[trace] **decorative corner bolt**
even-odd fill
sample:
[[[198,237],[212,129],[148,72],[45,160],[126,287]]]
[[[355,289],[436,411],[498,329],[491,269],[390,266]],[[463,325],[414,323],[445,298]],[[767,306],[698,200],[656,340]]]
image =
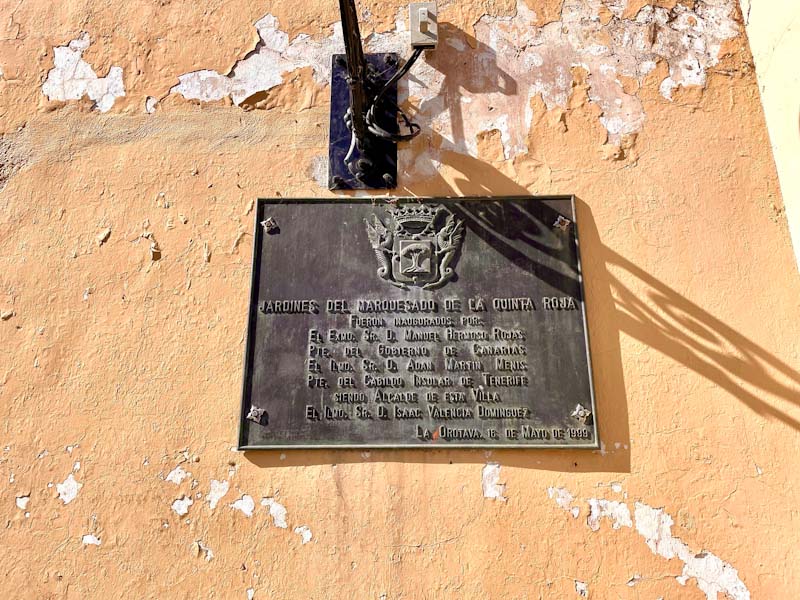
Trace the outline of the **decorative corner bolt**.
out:
[[[259,425],[266,424],[265,421],[267,421],[267,411],[264,409],[251,406],[250,411],[245,418]]]
[[[279,227],[276,221],[273,217],[269,217],[260,223],[263,228],[265,233],[270,234],[276,233],[279,231]]]
[[[421,129],[397,105],[397,83],[408,71],[424,50],[435,48],[438,41],[438,28],[435,2],[412,3],[410,7],[411,41],[413,53],[401,68],[396,53],[364,54],[354,0],[339,0],[346,54],[337,54],[332,57],[331,103],[329,157],[329,189],[391,189],[397,186],[397,143],[413,139]],[[398,115],[407,130],[406,134],[399,131]]]
[[[563,216],[564,215],[559,215],[555,222],[553,223],[553,227],[557,228],[564,232],[567,231],[571,223],[571,221]]]
[[[593,419],[592,412],[588,409],[584,407],[579,403],[575,408],[571,414],[571,416],[581,423],[588,426],[593,424]]]

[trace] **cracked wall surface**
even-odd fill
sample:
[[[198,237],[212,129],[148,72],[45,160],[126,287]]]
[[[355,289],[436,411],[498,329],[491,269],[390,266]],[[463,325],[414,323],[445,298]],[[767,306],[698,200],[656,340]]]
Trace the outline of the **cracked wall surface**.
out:
[[[455,598],[792,598],[798,588],[798,475],[793,461],[800,445],[800,287],[741,10],[731,0],[446,0],[439,3],[441,45],[416,65],[400,96],[424,132],[400,149],[399,195],[576,194],[601,447],[598,451],[342,451],[237,453],[235,449],[256,197],[326,197],[329,53],[342,50],[337,3],[245,2],[241,0],[105,2],[0,1],[0,440],[1,590],[12,598]],[[409,54],[405,4],[370,0],[357,2],[369,49]]]

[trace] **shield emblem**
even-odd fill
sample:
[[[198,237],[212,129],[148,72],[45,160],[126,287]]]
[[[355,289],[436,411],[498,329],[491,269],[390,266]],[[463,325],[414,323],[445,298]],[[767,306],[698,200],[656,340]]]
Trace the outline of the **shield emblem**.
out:
[[[425,236],[418,239],[395,239],[395,254],[392,266],[392,273],[395,280],[401,282],[420,284],[435,281],[438,277],[438,263],[436,255],[436,244],[434,238]]]
[[[418,286],[427,290],[441,287],[456,274],[453,266],[464,235],[464,223],[442,205],[415,204],[411,202],[387,209],[391,217],[385,222],[373,214],[371,220],[365,219],[366,229],[370,244],[378,260],[377,276],[402,289],[409,289],[409,285]]]

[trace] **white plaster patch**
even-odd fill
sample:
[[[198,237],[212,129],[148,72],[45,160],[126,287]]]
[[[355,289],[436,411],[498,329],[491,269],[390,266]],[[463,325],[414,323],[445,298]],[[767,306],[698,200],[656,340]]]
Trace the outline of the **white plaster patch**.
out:
[[[632,527],[631,515],[627,505],[620,502],[593,498],[589,500],[590,513],[587,518],[587,523],[593,531],[598,531],[600,527],[600,520],[603,518],[608,518],[612,520],[612,529],[619,529],[622,527]]]
[[[211,480],[210,485],[210,490],[207,497],[211,510],[215,509],[218,503],[227,493],[229,489],[229,483],[225,480],[221,481],[215,480]]]
[[[330,56],[344,47],[340,22],[334,25],[330,36],[318,41],[303,33],[290,41],[287,34],[279,29],[277,18],[269,13],[254,24],[260,39],[254,52],[238,62],[227,76],[211,70],[201,70],[178,76],[179,84],[172,88],[170,93],[178,93],[188,99],[195,99],[206,102],[220,100],[229,96],[237,106],[254,94],[268,90],[282,83],[284,74],[303,67],[312,67],[315,80],[320,83],[326,83],[330,76]]]
[[[65,505],[73,501],[77,496],[80,489],[84,485],[76,481],[72,473],[70,473],[64,482],[56,484],[56,489],[59,497]]]
[[[261,505],[269,508],[269,512],[275,526],[284,529],[288,528],[286,519],[287,515],[287,509],[273,498],[262,498]]]
[[[85,534],[82,538],[83,545],[90,545],[101,546],[101,540],[95,536],[91,534]]]
[[[179,464],[166,476],[165,481],[173,483],[176,485],[180,485],[183,480],[191,476],[191,473],[185,471]]]
[[[253,588],[249,588],[246,590],[247,600],[253,600],[253,599],[255,595],[255,591]]]
[[[311,162],[310,173],[312,178],[320,187],[327,188],[328,184],[328,156],[319,155],[314,157]]]
[[[232,509],[241,511],[244,515],[248,517],[252,517],[255,507],[255,503],[254,499],[250,496],[246,494],[239,499],[230,505]]]
[[[642,76],[646,75],[653,71],[657,66],[657,62],[650,60],[644,60],[639,66],[639,74]]]
[[[105,78],[99,78],[89,64],[82,59],[82,55],[91,43],[89,33],[83,32],[79,38],[71,41],[68,45],[54,48],[54,65],[42,87],[42,91],[49,99],[62,101],[77,100],[85,95],[95,102],[95,108],[101,112],[106,112],[112,108],[116,98],[125,96],[122,68],[113,65]]]
[[[490,462],[485,465],[482,470],[482,483],[483,497],[503,501],[508,499],[503,495],[506,487],[505,483],[500,483],[500,474],[501,466],[495,462]]]
[[[579,597],[588,598],[589,594],[588,584],[579,580],[575,580],[575,590]]]
[[[302,544],[304,545],[310,542],[312,538],[312,532],[307,526],[303,525],[295,528],[294,531],[295,533],[301,536],[302,540]]]
[[[564,510],[571,513],[574,519],[580,515],[580,508],[576,506],[572,506],[574,499],[573,495],[569,491],[564,488],[560,488],[548,487],[548,495],[550,498],[555,500],[556,504]]]
[[[534,116],[530,100],[540,94],[547,108],[567,108],[573,85],[572,67],[587,69],[590,101],[603,109],[600,118],[611,142],[618,143],[622,136],[641,131],[646,118],[644,107],[636,92],[626,93],[619,77],[629,77],[640,84],[661,60],[669,64],[669,76],[660,84],[663,96],[670,99],[674,88],[683,85],[705,85],[707,70],[718,63],[722,43],[739,35],[735,0],[697,0],[692,10],[680,3],[674,9],[646,6],[632,19],[622,19],[626,0],[610,0],[605,3],[616,17],[604,25],[598,14],[603,3],[580,0],[564,0],[560,20],[537,27],[537,17],[524,0],[518,0],[515,16],[483,16],[475,25],[476,49],[469,47],[464,36],[455,32],[447,36],[439,50],[416,62],[409,79],[400,83],[401,102],[407,94],[416,108],[416,120],[440,136],[442,149],[477,156],[477,135],[494,128],[500,132],[504,158],[508,159],[528,151],[527,137]],[[334,24],[329,35],[318,40],[302,34],[290,40],[273,15],[268,14],[254,24],[260,38],[255,50],[237,62],[228,75],[205,69],[180,75],[171,92],[208,103],[230,97],[237,106],[254,94],[280,85],[285,74],[309,66],[317,83],[330,81],[330,55],[343,47],[341,23]],[[408,37],[405,21],[398,19],[394,31],[369,35],[365,42],[366,51],[407,53]],[[433,161],[414,162],[419,150],[404,145],[399,150],[418,178],[437,175]]]
[[[675,85],[705,85],[705,70],[717,64],[721,42],[740,34],[735,19],[735,0],[698,0],[694,12],[681,5],[672,10],[645,7],[635,19],[621,19],[627,1],[617,0],[603,3],[618,17],[603,25],[599,17],[600,2],[565,0],[560,20],[541,27],[535,25],[536,15],[523,0],[518,0],[516,16],[510,17],[483,16],[474,27],[479,46],[475,51],[476,73],[468,69],[460,77],[472,93],[461,91],[441,118],[464,131],[463,142],[470,151],[476,134],[472,125],[475,116],[504,114],[508,116],[510,136],[504,143],[504,153],[512,157],[527,150],[527,136],[533,115],[529,107],[531,97],[540,95],[548,109],[567,106],[572,90],[572,67],[580,66],[588,72],[589,98],[602,109],[601,121],[614,143],[624,135],[640,131],[645,121],[644,108],[636,93],[626,93],[618,76],[623,75],[642,83],[645,75],[654,69],[658,60],[665,60],[670,66],[670,78]],[[440,123],[442,136],[459,146],[459,132],[453,127],[449,135],[444,129],[445,123]],[[464,105],[467,98],[474,100],[469,110],[470,119],[452,118],[467,112]],[[448,79],[460,79],[452,73],[450,64],[443,72]]]
[[[683,542],[672,535],[671,528],[674,522],[671,516],[662,509],[653,508],[643,503],[636,502],[635,507],[636,531],[644,537],[648,546],[654,553],[667,559],[677,558],[685,564],[679,581],[684,585],[691,578],[695,578],[699,589],[705,593],[708,600],[716,600],[719,593],[724,593],[732,600],[750,600],[750,594],[744,583],[739,577],[736,569],[713,554],[705,550],[695,553]]]
[[[30,495],[20,496],[16,497],[16,505],[19,509],[24,511],[26,510],[30,500]]]
[[[674,523],[672,517],[661,508],[654,508],[644,503],[636,502],[634,509],[635,530],[643,537],[647,545],[653,553],[668,560],[676,558],[684,563],[682,574],[675,579],[681,585],[685,585],[693,578],[696,582],[698,587],[706,596],[707,600],[717,600],[719,594],[724,594],[731,600],[750,600],[750,593],[734,567],[706,550],[694,552],[683,542],[672,535],[671,528]],[[593,498],[588,500],[591,511],[586,523],[593,532],[599,530],[599,520],[605,516],[613,520],[612,529],[633,526],[629,507],[623,503]],[[561,506],[561,499],[566,496],[550,491],[555,488],[548,488],[548,496]],[[643,577],[636,572],[626,584],[631,587],[635,586]]]
[[[188,496],[182,495],[181,497],[175,500],[172,504],[172,508],[175,513],[180,516],[183,516],[187,514],[189,510],[189,508],[193,503],[192,498]]]

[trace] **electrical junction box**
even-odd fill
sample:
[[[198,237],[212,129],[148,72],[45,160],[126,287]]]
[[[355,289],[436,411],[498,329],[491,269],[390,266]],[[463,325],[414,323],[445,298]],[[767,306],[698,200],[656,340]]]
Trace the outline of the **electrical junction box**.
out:
[[[436,48],[438,41],[438,32],[437,9],[436,2],[419,2],[410,4],[410,22],[411,44],[412,48],[432,49]]]

